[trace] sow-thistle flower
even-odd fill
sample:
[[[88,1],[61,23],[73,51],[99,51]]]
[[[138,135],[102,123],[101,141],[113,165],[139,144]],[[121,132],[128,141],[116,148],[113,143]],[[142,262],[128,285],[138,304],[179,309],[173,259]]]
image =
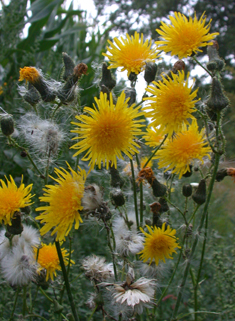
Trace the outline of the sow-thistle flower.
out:
[[[16,211],[20,211],[20,209],[28,206],[32,204],[31,200],[32,196],[30,193],[32,188],[32,184],[31,184],[26,187],[23,183],[23,175],[19,188],[18,188],[13,179],[11,175],[9,181],[6,177],[7,184],[1,179],[0,181],[2,186],[0,186],[0,222],[4,222],[4,224],[12,225],[11,220],[11,219]]]
[[[58,183],[57,185],[47,185],[45,189],[44,188],[45,193],[40,199],[41,202],[48,202],[50,205],[38,207],[35,211],[44,211],[40,215],[35,218],[46,224],[40,230],[41,235],[45,234],[53,228],[51,235],[56,234],[56,241],[63,241],[70,231],[75,220],[75,229],[79,229],[79,224],[83,222],[79,212],[83,209],[81,202],[84,192],[84,185],[86,177],[85,171],[80,169],[76,172],[68,165],[71,173],[62,168],[56,168],[55,171],[57,178],[50,177]]]
[[[101,163],[106,164],[106,168],[108,169],[110,165],[117,167],[117,158],[123,159],[122,153],[131,158],[133,154],[138,153],[137,149],[139,146],[134,140],[136,135],[142,135],[141,128],[143,125],[139,124],[144,121],[143,119],[135,120],[144,114],[139,111],[140,107],[135,108],[133,105],[128,108],[128,102],[123,91],[114,106],[112,95],[110,93],[110,99],[107,98],[107,95],[100,92],[100,99],[95,98],[97,108],[94,104],[94,109],[87,107],[83,110],[88,114],[86,115],[75,116],[79,123],[71,123],[79,127],[71,131],[80,135],[72,139],[79,139],[79,142],[72,146],[73,149],[79,149],[74,155],[74,157],[83,152],[87,151],[85,156],[81,159],[84,161],[90,160],[89,167],[90,165],[93,170],[96,163],[100,169],[101,167]]]
[[[53,281],[57,274],[56,271],[59,270],[60,272],[61,268],[60,263],[55,244],[46,244],[42,243],[40,248],[39,251],[35,247],[35,260],[37,256],[37,262],[39,265],[38,271],[43,270],[41,269],[46,269],[47,274],[46,275],[46,280],[47,282],[49,278]],[[61,249],[62,254],[65,265],[68,265],[69,261],[69,257],[68,259],[69,254],[66,249]],[[74,264],[74,261],[70,260],[71,261],[69,262]]]
[[[197,18],[195,12],[194,19],[191,17],[188,18],[184,15],[178,12],[175,12],[175,16],[170,16],[171,25],[162,22],[161,29],[156,30],[161,36],[161,40],[156,42],[157,47],[167,53],[171,51],[171,55],[178,55],[179,59],[185,58],[192,55],[202,51],[199,47],[204,47],[209,45],[213,45],[212,40],[220,33],[209,33],[211,20],[206,26],[206,18],[203,13],[199,20]]]
[[[200,160],[203,164],[203,157],[210,157],[210,152],[211,150],[207,143],[204,139],[204,132],[202,129],[199,133],[197,121],[193,120],[192,124],[189,126],[184,125],[182,130],[179,134],[178,132],[173,139],[168,139],[162,149],[158,152],[156,156],[159,160],[158,164],[159,168],[167,167],[167,170],[172,170],[172,173],[175,173],[179,175],[179,179],[188,171],[190,171],[190,165],[196,160]]]
[[[103,55],[107,57],[110,61],[109,69],[113,68],[122,67],[121,71],[128,70],[128,77],[132,73],[139,74],[144,68],[147,62],[153,61],[154,62],[157,57],[157,53],[156,49],[151,49],[151,41],[147,40],[144,42],[143,38],[143,34],[139,35],[136,31],[134,35],[130,37],[127,33],[125,40],[122,36],[120,40],[114,37],[113,43],[108,40],[110,47],[107,48],[108,53],[103,53]]]
[[[185,76],[184,71],[179,71],[179,74],[172,74],[172,80],[170,77],[166,78],[163,78],[163,80],[158,82],[153,82],[153,84],[147,87],[146,91],[147,91],[154,96],[143,99],[152,101],[143,109],[147,110],[146,116],[151,118],[151,126],[159,127],[159,131],[162,131],[162,133],[166,133],[170,136],[175,132],[180,131],[184,123],[189,124],[188,119],[193,118],[192,114],[195,110],[194,104],[200,99],[196,100],[195,99],[198,89],[192,91],[192,86],[189,87],[188,81],[189,75],[187,75],[187,79],[184,80]]]
[[[164,138],[164,136],[159,129],[149,126],[148,125],[147,132],[143,137],[143,138],[146,142],[146,146],[147,144],[150,148],[151,147],[155,148],[160,145],[161,142]],[[151,167],[150,164],[149,167]]]
[[[175,248],[180,248],[177,242],[177,238],[175,237],[176,231],[175,229],[171,229],[169,225],[165,228],[165,224],[164,222],[161,228],[156,226],[152,229],[150,226],[146,225],[149,233],[145,232],[142,228],[140,228],[146,237],[143,250],[139,252],[141,260],[144,262],[150,261],[150,265],[154,259],[156,264],[157,266],[161,260],[165,263],[165,258],[173,259],[171,255],[176,252]]]

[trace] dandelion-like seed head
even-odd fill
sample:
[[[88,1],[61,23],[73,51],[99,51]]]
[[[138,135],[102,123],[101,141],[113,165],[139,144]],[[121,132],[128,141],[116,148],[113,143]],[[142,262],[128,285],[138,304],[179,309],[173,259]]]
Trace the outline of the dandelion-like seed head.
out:
[[[100,99],[95,98],[97,108],[94,104],[94,109],[87,107],[84,109],[87,115],[75,116],[80,123],[71,123],[79,127],[72,131],[80,136],[73,138],[80,141],[71,147],[71,148],[79,150],[73,155],[75,156],[85,151],[87,151],[85,155],[82,159],[84,161],[90,160],[89,164],[93,170],[96,163],[100,169],[101,167],[101,163],[106,164],[106,168],[108,169],[110,165],[117,167],[117,158],[123,159],[122,153],[131,158],[133,154],[138,153],[138,149],[139,145],[134,141],[136,135],[142,135],[141,128],[143,125],[139,124],[145,120],[141,119],[138,120],[134,119],[143,115],[143,113],[139,112],[140,107],[135,108],[132,106],[128,107],[128,100],[125,100],[125,95],[123,91],[114,106],[112,95],[110,93],[110,99],[108,100],[107,95],[100,92]]]
[[[151,117],[151,126],[159,127],[159,133],[166,134],[170,136],[175,132],[178,132],[182,127],[184,123],[189,124],[188,119],[190,118],[194,118],[192,114],[195,110],[195,103],[200,100],[195,100],[197,93],[198,89],[192,91],[192,86],[189,87],[188,80],[189,82],[189,73],[185,81],[185,76],[184,71],[179,71],[178,75],[172,73],[172,79],[169,77],[165,78],[161,81],[157,82],[153,82],[153,84],[147,87],[146,91],[150,92],[154,97],[143,98],[146,100],[152,101],[143,109],[147,111],[147,117]]]
[[[37,82],[40,77],[40,74],[38,70],[34,67],[23,67],[25,68],[20,68],[20,74],[19,81],[23,81],[25,78],[25,80],[30,82],[33,83]]]
[[[177,55],[180,59],[185,58],[192,55],[202,51],[199,47],[204,47],[209,45],[213,45],[212,40],[220,33],[209,33],[211,20],[206,26],[206,18],[203,13],[199,20],[197,18],[195,12],[194,19],[191,17],[188,18],[184,15],[178,12],[173,13],[176,16],[170,16],[171,25],[163,22],[159,29],[155,30],[160,34],[162,40],[156,42],[157,47],[167,53],[171,51],[171,55]]]
[[[156,156],[159,160],[159,168],[167,167],[167,170],[172,170],[172,173],[175,173],[179,175],[179,179],[181,179],[182,175],[188,171],[190,171],[190,165],[193,161],[198,160],[202,162],[204,157],[210,157],[211,150],[207,143],[204,139],[204,133],[202,129],[199,133],[197,121],[193,120],[192,124],[189,126],[184,125],[182,131],[176,135],[173,139],[168,139],[162,149],[158,152]]]
[[[172,253],[176,253],[176,248],[180,248],[177,242],[177,238],[175,237],[176,231],[175,229],[171,229],[169,225],[165,229],[165,224],[164,222],[161,228],[154,226],[153,230],[148,224],[147,228],[149,233],[145,232],[141,227],[141,230],[144,234],[146,236],[144,244],[144,250],[140,251],[141,257],[140,257],[143,262],[150,260],[150,265],[154,259],[157,266],[161,260],[165,263],[166,258],[172,259]]]
[[[103,281],[108,279],[114,275],[113,266],[112,264],[107,264],[105,260],[105,258],[94,255],[93,255],[86,258],[82,261],[82,265],[85,272],[86,277],[92,280],[95,280],[99,282]]]
[[[79,229],[79,224],[83,222],[79,212],[83,209],[81,202],[84,192],[84,187],[86,176],[86,172],[80,169],[76,172],[68,165],[69,169],[71,173],[62,168],[56,168],[55,171],[57,178],[50,177],[59,184],[46,186],[44,195],[40,197],[40,201],[48,203],[50,205],[38,207],[35,211],[43,211],[40,215],[35,218],[46,224],[40,230],[41,236],[53,229],[51,235],[56,234],[56,240],[61,241],[65,240],[65,235],[66,237],[69,233],[75,221],[75,229]]]
[[[157,53],[156,49],[151,49],[151,40],[146,40],[144,43],[143,34],[139,35],[136,31],[134,35],[130,37],[127,33],[125,40],[122,36],[120,40],[114,37],[113,43],[108,40],[110,47],[107,47],[108,54],[102,53],[109,59],[110,63],[109,69],[113,68],[122,67],[121,71],[127,70],[129,76],[131,72],[138,74],[143,70],[147,62],[153,61],[154,62],[157,57],[158,53]]]
[[[7,185],[2,179],[0,181],[2,186],[0,186],[0,222],[4,222],[4,224],[12,225],[11,220],[11,219],[16,211],[20,211],[20,209],[30,205],[32,204],[31,200],[32,196],[30,193],[32,188],[32,184],[31,184],[26,187],[23,183],[23,177],[22,175],[22,180],[20,185],[18,188],[14,181],[11,175],[9,180],[6,178]]]
[[[38,271],[45,269],[46,269],[46,281],[48,281],[49,277],[53,282],[54,278],[54,275],[56,278],[57,274],[56,271],[59,270],[60,272],[61,268],[60,263],[55,244],[48,244],[41,243],[41,246],[39,250],[35,247],[35,260],[37,255],[37,262],[39,264]],[[61,249],[61,250],[65,265],[67,265],[69,261],[67,250],[63,249]],[[70,263],[74,263],[74,261],[70,260]]]

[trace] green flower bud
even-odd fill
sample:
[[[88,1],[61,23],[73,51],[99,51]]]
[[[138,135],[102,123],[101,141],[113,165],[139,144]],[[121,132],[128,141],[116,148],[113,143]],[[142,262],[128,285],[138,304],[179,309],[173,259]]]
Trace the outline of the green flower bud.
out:
[[[116,84],[116,80],[114,79],[113,78],[111,73],[107,66],[108,65],[104,62],[102,66],[102,78],[99,84],[100,88],[103,85],[109,89],[110,91],[114,88]]]
[[[166,212],[170,209],[169,208],[167,201],[163,198],[159,198],[159,202],[161,206],[160,211],[161,213]]]
[[[72,76],[75,65],[74,61],[72,59],[67,53],[63,52],[62,54],[64,65],[64,69],[63,78],[65,81],[71,76]]]
[[[155,80],[155,78],[157,71],[158,66],[155,63],[151,62],[147,62],[146,65],[145,69],[144,78],[148,84]]]
[[[192,186],[189,184],[185,184],[184,186],[183,184],[182,190],[182,194],[186,197],[190,197],[192,194]]]
[[[206,183],[205,179],[202,179],[200,182],[198,187],[196,191],[192,196],[193,199],[195,203],[199,204],[197,205],[202,205],[206,200]]]
[[[121,188],[124,184],[124,179],[122,179],[118,171],[114,166],[110,166],[109,171],[109,172],[111,176],[111,186],[113,187],[117,187]]]
[[[23,97],[23,99],[31,105],[34,106],[40,101],[40,97],[39,93],[31,83],[30,84],[29,82],[28,89]]]
[[[5,136],[9,136],[13,134],[14,130],[14,121],[12,115],[8,114],[1,116],[1,128],[2,132]]]
[[[122,191],[119,189],[115,189],[117,190],[113,190],[110,194],[110,197],[113,205],[115,205],[117,207],[123,206],[125,203],[125,198]]]
[[[11,220],[12,225],[7,225],[6,228],[7,226],[7,230],[10,234],[14,235],[18,235],[21,234],[23,230],[23,226],[21,222],[21,213],[19,212],[15,212],[12,219]]]
[[[63,310],[63,306],[61,304],[60,305],[58,301],[54,299],[53,301],[54,305],[54,313],[56,314],[60,314]]]
[[[159,182],[155,177],[154,179],[151,186],[153,191],[154,196],[157,197],[161,197],[165,195],[167,190],[167,187]]]
[[[222,168],[224,169],[219,169],[221,170],[217,171],[216,178],[215,177],[216,181],[217,181],[219,182],[223,180],[224,178],[224,177],[228,176],[227,170],[226,168]]]
[[[209,109],[215,112],[219,112],[228,106],[229,102],[228,98],[224,95],[223,89],[221,84],[219,80],[215,77],[213,77],[212,82],[211,93],[210,97],[206,103]]]

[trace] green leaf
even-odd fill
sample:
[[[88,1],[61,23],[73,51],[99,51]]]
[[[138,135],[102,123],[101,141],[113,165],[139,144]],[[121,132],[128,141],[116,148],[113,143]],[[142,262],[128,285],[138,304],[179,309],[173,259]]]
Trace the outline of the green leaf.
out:
[[[26,22],[31,23],[32,23],[43,19],[51,14],[54,8],[58,5],[62,4],[63,2],[63,0],[53,0],[55,1],[47,0],[39,0],[35,2],[32,5],[29,10],[31,10],[33,13],[32,17]]]

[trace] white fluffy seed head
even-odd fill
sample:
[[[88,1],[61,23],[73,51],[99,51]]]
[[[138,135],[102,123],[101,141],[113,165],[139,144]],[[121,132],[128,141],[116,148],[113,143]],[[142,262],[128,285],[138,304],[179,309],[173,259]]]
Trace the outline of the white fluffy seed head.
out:
[[[85,272],[86,277],[87,277],[92,280],[93,279],[99,282],[104,281],[114,276],[113,266],[112,263],[107,264],[105,260],[105,258],[99,257],[95,255],[93,255],[86,258],[82,261],[82,265]]]
[[[90,186],[85,187],[84,194],[82,200],[82,202],[83,210],[87,212],[92,212],[94,211],[102,205],[103,201],[102,193],[99,187],[95,184],[88,185]]]

